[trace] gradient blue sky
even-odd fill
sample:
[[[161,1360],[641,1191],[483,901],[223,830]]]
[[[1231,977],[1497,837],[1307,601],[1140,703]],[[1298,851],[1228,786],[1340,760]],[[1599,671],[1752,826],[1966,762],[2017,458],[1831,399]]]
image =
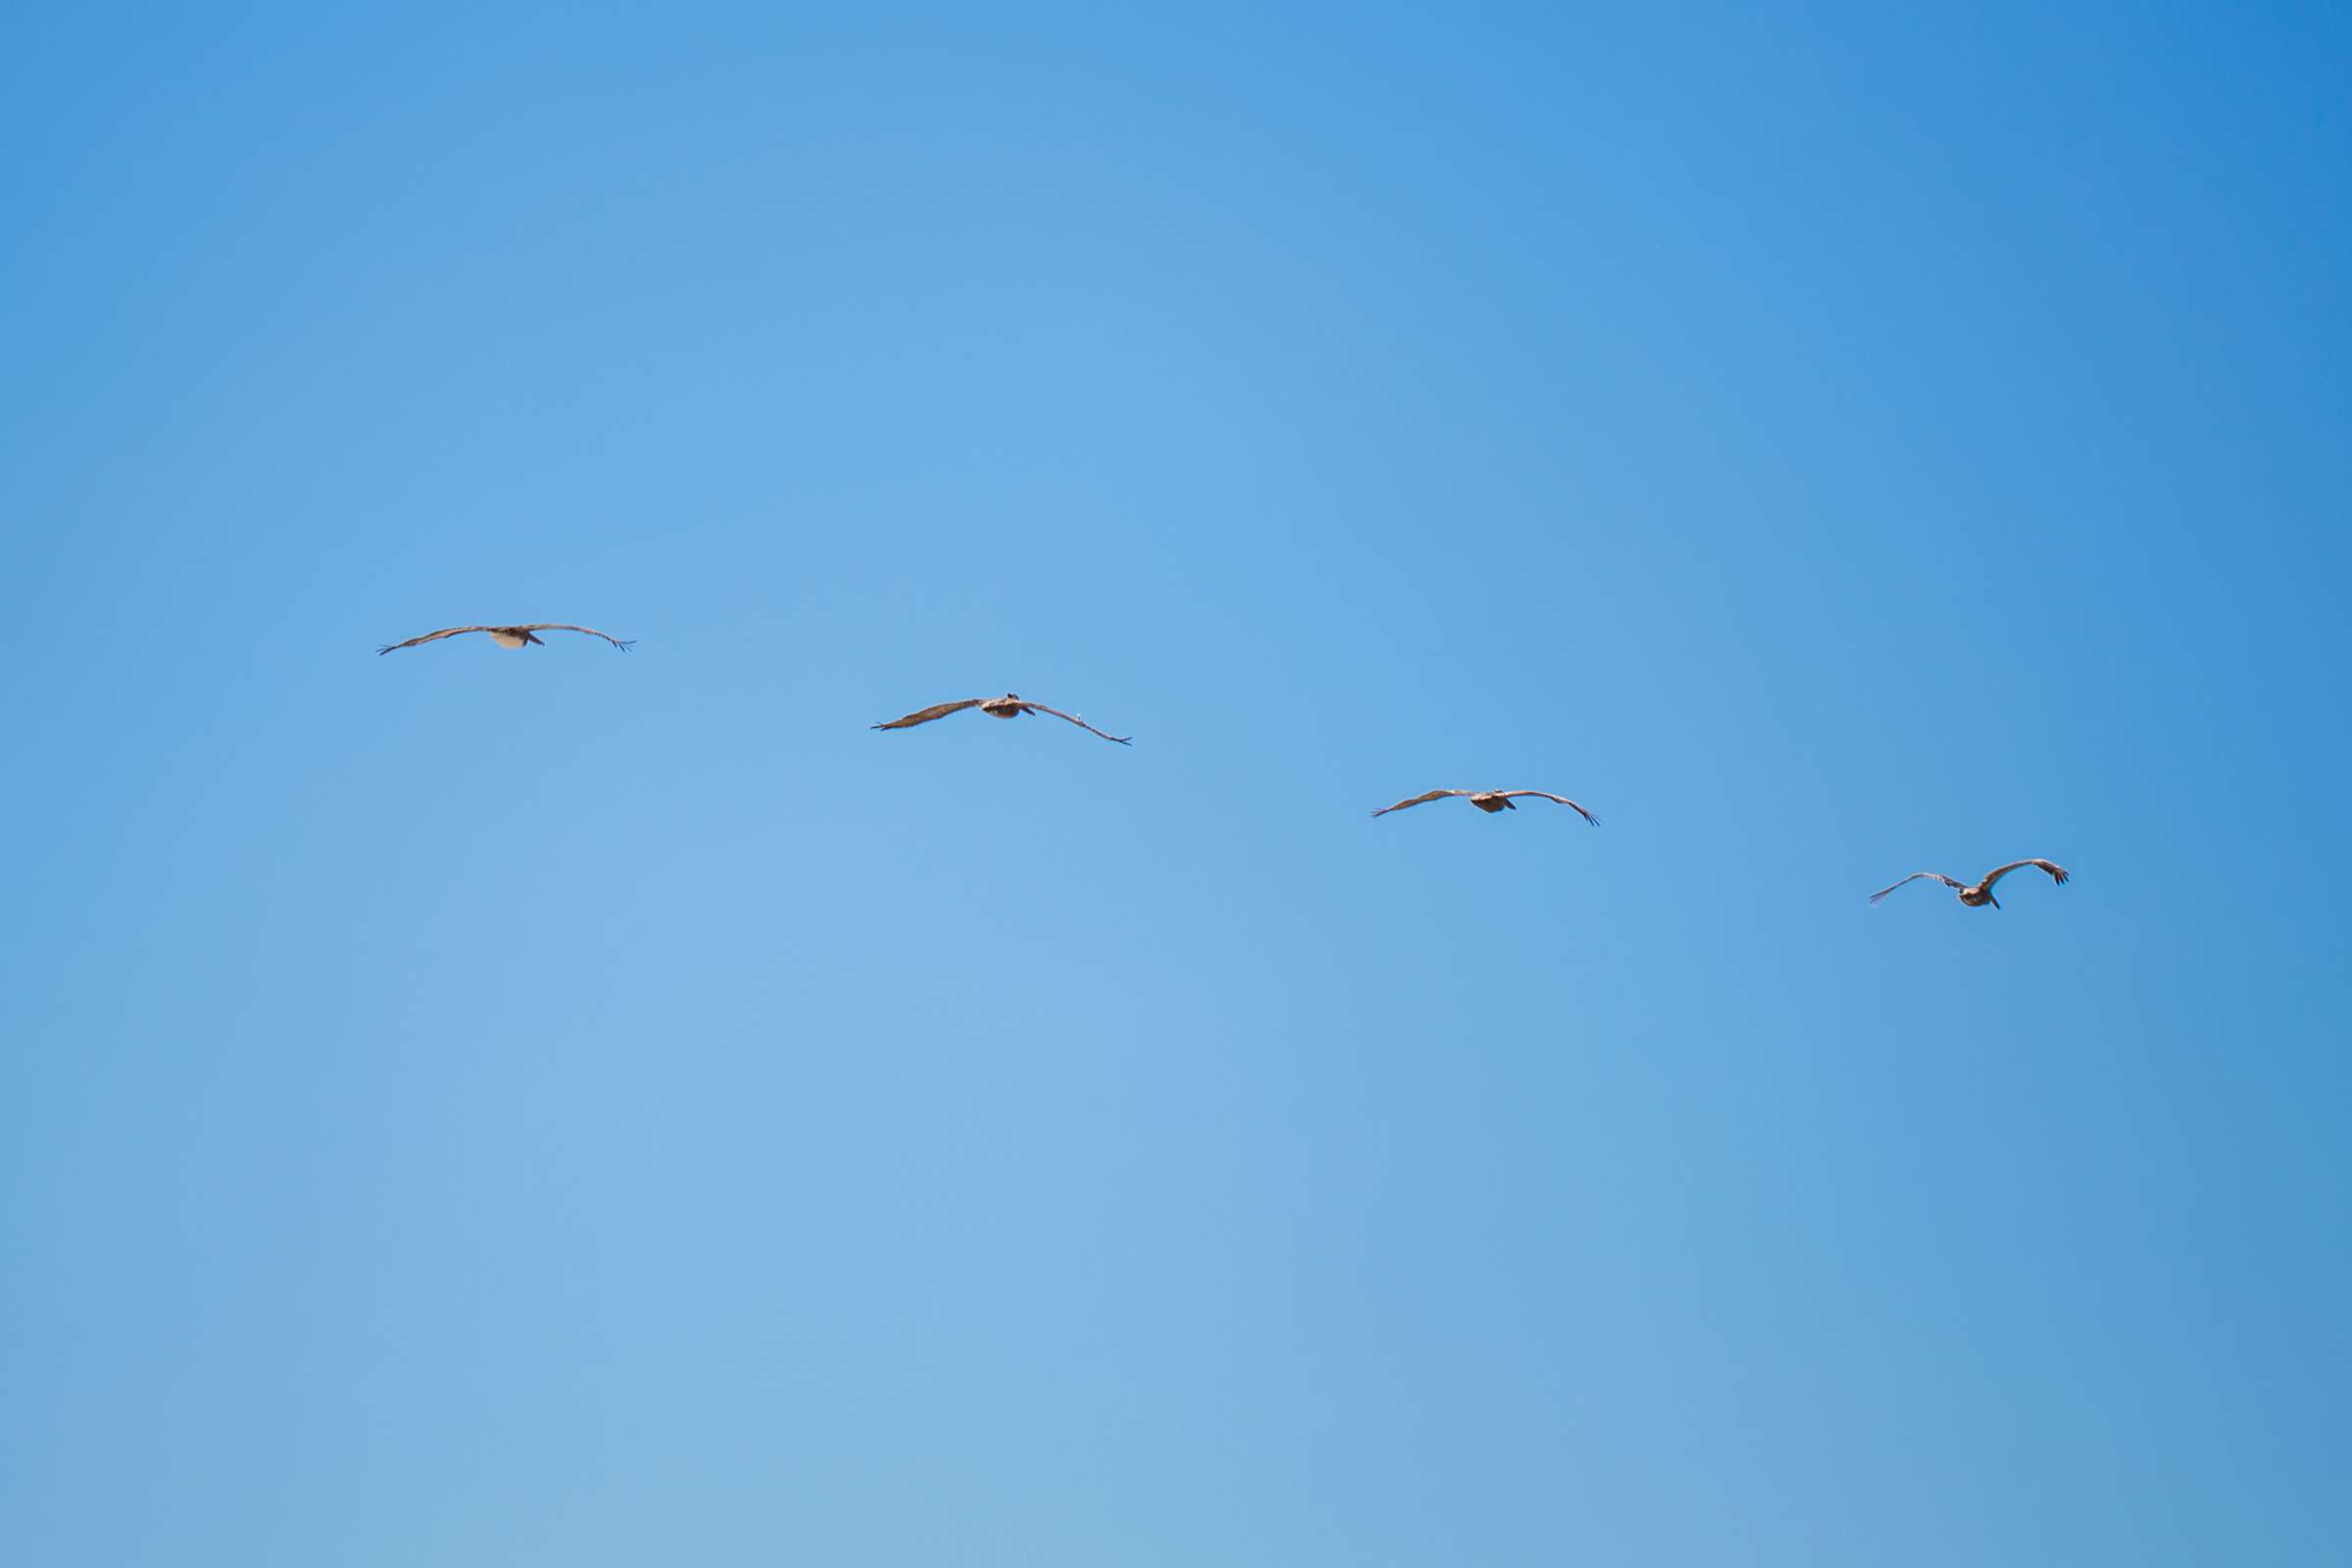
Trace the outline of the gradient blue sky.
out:
[[[2342,7],[564,7],[321,15],[312,6],[54,8],[0,32],[0,515],[11,628],[0,979],[0,1537],[25,1565],[2332,1563],[2352,1530],[2352,1156],[2342,916],[2351,243]],[[1011,688],[1138,736],[1120,750],[1050,721],[867,731],[915,705]],[[642,641],[501,653],[477,638],[377,660],[375,645],[455,621],[577,618]],[[1981,912],[1891,877],[2028,855],[2074,866]],[[1603,816],[1439,807],[1370,822],[1370,808],[1439,785],[1556,788]]]

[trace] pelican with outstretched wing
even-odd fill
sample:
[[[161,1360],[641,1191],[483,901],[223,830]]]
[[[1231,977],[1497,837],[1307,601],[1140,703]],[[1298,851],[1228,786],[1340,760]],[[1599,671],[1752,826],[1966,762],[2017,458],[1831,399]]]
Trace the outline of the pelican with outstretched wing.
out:
[[[545,646],[535,633],[551,629],[572,631],[603,639],[625,653],[635,641],[617,639],[594,628],[566,623],[530,623],[514,625],[473,625],[445,628],[398,643],[378,647],[379,656],[390,652],[460,635],[478,632],[487,633],[500,648],[518,649],[531,645]]]
[[[1541,798],[1570,807],[1592,824],[1597,826],[1597,817],[1579,804],[1564,797],[1538,790],[1519,790],[1477,792],[1458,789],[1440,789],[1374,810],[1371,814],[1375,817],[1443,798],[1461,797],[1481,810],[1490,814],[1516,808],[1513,799],[1525,797]]]
[[[1927,871],[1916,872],[1871,895],[1869,901],[1874,906],[1902,885],[1924,878],[1936,880],[1956,891],[1959,902],[1970,907],[1989,906],[2000,908],[1991,889],[2007,873],[2029,866],[2035,867],[2048,873],[2057,884],[2064,885],[2070,880],[2070,871],[2045,858],[2028,858],[2000,866],[1987,873],[1980,882],[1972,886],[1938,872]]]
[[[1065,720],[1108,741],[1123,745],[1131,744],[1132,737],[1114,736],[1097,728],[1077,716],[1037,702],[1021,699],[1015,694],[1008,693],[1000,697],[964,700],[939,704],[870,727],[877,730],[905,729],[932,721],[974,707],[995,718],[1009,719],[1036,712],[1043,712]]]

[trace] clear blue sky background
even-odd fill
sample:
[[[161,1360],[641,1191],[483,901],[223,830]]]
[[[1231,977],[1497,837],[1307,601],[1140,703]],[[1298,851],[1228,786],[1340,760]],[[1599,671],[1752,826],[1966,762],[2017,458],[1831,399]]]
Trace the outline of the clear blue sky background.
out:
[[[1685,8],[808,7],[56,8],[0,35],[0,513],[10,625],[0,1051],[0,1537],[22,1564],[2154,1564],[2340,1562],[2352,1360],[2343,936],[2350,231],[2344,11],[2291,7]],[[1048,721],[865,729],[919,704],[1011,688],[1138,736],[1123,750]],[[642,641],[503,653],[477,638],[376,659],[375,645],[455,621],[579,619]],[[2076,883],[2014,880],[1999,914],[1888,879],[2031,855],[2068,862]],[[1549,787],[1594,807],[1598,832],[1562,810],[1366,812],[1432,786]]]

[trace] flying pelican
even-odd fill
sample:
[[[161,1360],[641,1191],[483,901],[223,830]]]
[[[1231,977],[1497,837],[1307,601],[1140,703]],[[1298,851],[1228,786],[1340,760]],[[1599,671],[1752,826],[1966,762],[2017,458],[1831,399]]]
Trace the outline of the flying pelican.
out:
[[[1990,871],[1976,885],[1970,886],[1943,874],[1930,871],[1917,872],[1870,896],[1869,903],[1876,905],[1898,887],[1925,877],[1938,880],[1956,891],[1959,902],[1971,908],[1989,905],[1997,909],[2000,906],[1992,892],[1993,885],[2009,872],[2028,866],[2036,867],[2048,873],[2057,884],[2064,885],[2070,878],[2070,873],[2064,868],[2046,859],[2029,858],[2003,865]]]
[[[1109,735],[1072,714],[1061,711],[1044,704],[1021,699],[1015,694],[1008,693],[1000,697],[950,702],[924,709],[890,721],[869,726],[877,730],[903,729],[932,721],[968,709],[976,708],[995,718],[1011,719],[1031,712],[1043,712],[1061,718],[1102,738],[1123,745],[1130,744],[1132,738]]]
[[[498,646],[508,649],[517,649],[530,645],[545,646],[535,632],[552,629],[567,630],[602,638],[625,653],[632,645],[634,640],[619,640],[593,628],[565,623],[532,623],[517,625],[474,625],[446,628],[377,649],[378,655],[466,633],[487,632]]]
[[[1442,798],[1463,797],[1483,812],[1493,813],[1515,808],[1514,797],[1538,797],[1572,808],[1590,823],[1596,826],[1598,818],[1579,804],[1564,797],[1536,790],[1520,790],[1478,792],[1456,789],[1439,789],[1373,811],[1374,817]]]

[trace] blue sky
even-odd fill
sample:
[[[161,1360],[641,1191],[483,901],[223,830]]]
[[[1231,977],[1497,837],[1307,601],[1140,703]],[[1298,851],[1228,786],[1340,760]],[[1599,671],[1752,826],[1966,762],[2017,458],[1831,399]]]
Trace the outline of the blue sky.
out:
[[[2341,1551],[2352,1311],[2343,944],[2347,349],[2346,21],[2331,7],[1992,7],[1930,20],[1863,8],[1175,8],[1001,7],[112,10],[13,19],[0,51],[0,561],[13,591],[0,1034],[0,1533],[35,1563],[2319,1563]],[[867,731],[913,706],[1010,688],[1138,737],[1120,750],[1050,721]],[[376,659],[376,645],[453,622],[548,618],[640,639],[503,653],[474,638]],[[1893,877],[2031,855],[2073,866],[1980,912]],[[1552,788],[1601,814],[1436,806],[1371,822],[1370,808],[1434,786]]]

